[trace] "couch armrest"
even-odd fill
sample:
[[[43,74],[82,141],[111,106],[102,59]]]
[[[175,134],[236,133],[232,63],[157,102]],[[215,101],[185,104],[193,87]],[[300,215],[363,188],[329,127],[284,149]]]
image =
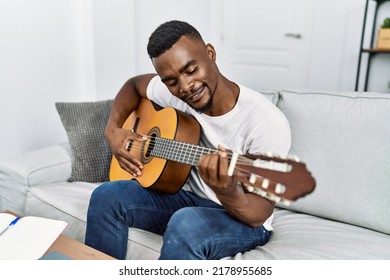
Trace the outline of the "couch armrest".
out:
[[[68,143],[64,143],[36,150],[9,158],[0,160],[0,206],[1,210],[9,209],[7,210],[17,211],[23,215],[26,195],[29,188],[38,185],[47,184],[57,182],[63,182],[70,178],[71,172],[71,153]]]
[[[65,143],[48,147],[22,154],[6,159],[0,161],[0,186],[5,179],[17,184],[22,184],[28,187],[44,184],[62,181],[66,181],[71,175],[71,158],[69,145]]]

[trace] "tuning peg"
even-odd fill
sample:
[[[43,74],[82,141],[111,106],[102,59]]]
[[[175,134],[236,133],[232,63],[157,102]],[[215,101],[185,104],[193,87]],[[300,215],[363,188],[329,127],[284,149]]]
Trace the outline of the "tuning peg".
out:
[[[288,159],[296,162],[300,162],[300,160],[297,156],[293,155],[288,155],[287,159],[288,157]]]
[[[267,189],[269,186],[270,181],[269,180],[264,178],[262,184],[262,188]]]
[[[263,197],[265,197],[269,194],[267,192],[257,188],[254,188],[253,194],[254,193]]]
[[[265,155],[268,157],[274,157],[275,156],[272,152],[268,151],[264,153],[266,154]]]
[[[291,164],[285,163],[283,164],[282,165],[281,171],[286,172],[286,173],[291,171],[292,169],[292,168]]]
[[[257,167],[262,167],[263,163],[262,165],[263,161],[261,159],[257,159],[252,162],[252,166]]]
[[[258,188],[256,188],[250,185],[246,184],[244,184],[246,188],[247,191],[251,193],[253,193],[259,195],[263,197],[265,197],[269,194],[268,193]]]
[[[278,183],[277,183],[275,187],[275,192],[278,194],[282,194],[286,192],[286,186],[282,184]]]
[[[270,193],[268,193],[266,197],[266,198],[275,202],[279,202],[283,199],[281,198],[280,197]]]
[[[285,204],[283,205],[288,206],[291,204],[291,200],[290,200],[283,198],[271,193],[269,193],[260,189],[247,184],[243,184],[245,187],[246,191],[258,195],[267,199],[275,202]],[[280,184],[277,185],[281,185],[281,188],[285,187],[284,185]]]
[[[287,199],[283,199],[283,197],[280,202],[281,203],[286,206],[290,206],[291,205],[291,201]]]
[[[255,184],[255,183],[257,179],[256,175],[255,174],[251,174],[249,180],[249,181],[251,184]]]

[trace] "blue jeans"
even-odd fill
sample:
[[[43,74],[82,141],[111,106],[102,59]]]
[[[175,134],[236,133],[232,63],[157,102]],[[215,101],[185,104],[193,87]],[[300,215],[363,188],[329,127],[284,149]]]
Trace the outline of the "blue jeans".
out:
[[[218,204],[210,200],[202,198],[190,192],[182,190],[175,194],[165,194],[142,188],[137,181],[119,181],[105,183],[95,189],[91,197],[87,218],[86,238],[85,243],[90,246],[108,254],[118,259],[125,259],[128,239],[128,227],[134,227],[163,235],[163,245],[161,251],[160,259],[219,259],[250,250],[267,242],[271,234],[262,226],[255,228],[250,227],[233,218]]]

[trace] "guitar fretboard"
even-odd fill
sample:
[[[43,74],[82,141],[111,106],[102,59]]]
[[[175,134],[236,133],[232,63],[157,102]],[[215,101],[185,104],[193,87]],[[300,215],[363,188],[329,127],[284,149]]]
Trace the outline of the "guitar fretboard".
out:
[[[187,164],[193,166],[197,166],[200,159],[202,155],[206,154],[210,154],[216,152],[216,150],[191,144],[181,142],[169,139],[157,137],[152,137],[149,149],[151,150],[151,155],[157,157],[181,163]]]

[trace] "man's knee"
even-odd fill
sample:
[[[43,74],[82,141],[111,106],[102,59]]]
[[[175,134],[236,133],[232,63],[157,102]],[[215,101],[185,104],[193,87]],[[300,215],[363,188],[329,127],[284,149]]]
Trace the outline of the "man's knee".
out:
[[[91,197],[91,201],[101,203],[106,203],[110,201],[120,200],[124,197],[132,197],[132,193],[138,189],[139,185],[136,181],[114,181],[112,182],[108,182],[104,183],[96,188],[92,193]]]
[[[176,239],[176,242],[185,243],[191,243],[193,242],[197,244],[199,243],[199,238],[201,238],[199,229],[203,228],[203,219],[198,217],[199,215],[197,207],[185,207],[175,212],[168,223],[166,233],[164,234],[166,238]]]
[[[106,201],[111,197],[112,197],[110,193],[112,189],[111,187],[112,183],[113,182],[106,182],[108,183],[103,183],[103,184],[94,189],[91,195],[90,201],[90,205],[96,204],[100,204],[105,202]]]
[[[204,240],[201,236],[200,232],[199,221],[193,216],[197,214],[192,207],[187,207],[177,211],[171,218],[164,234],[164,243],[161,252],[160,259],[203,259],[203,253],[201,252],[202,244]]]
[[[198,222],[196,223],[202,222],[197,220],[197,216],[198,216],[196,207],[185,207],[175,212],[172,216],[170,220],[169,225],[171,225],[174,227],[179,228],[183,228],[184,226],[184,230],[189,229],[194,225],[194,221]]]

